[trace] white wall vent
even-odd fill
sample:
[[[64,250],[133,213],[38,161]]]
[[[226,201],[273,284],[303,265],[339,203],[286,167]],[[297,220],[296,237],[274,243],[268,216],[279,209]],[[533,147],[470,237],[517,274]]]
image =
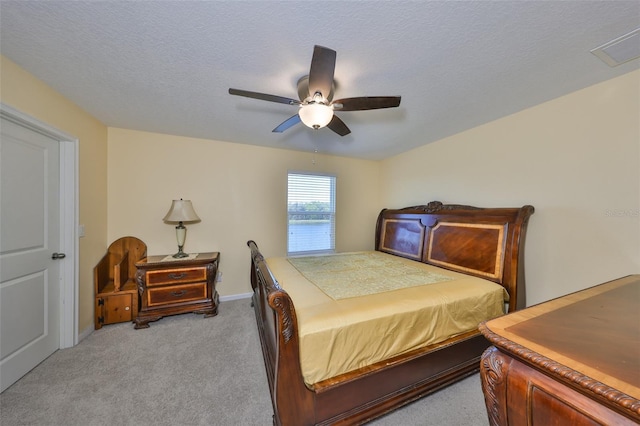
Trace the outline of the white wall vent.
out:
[[[611,67],[613,67],[640,57],[640,28],[615,39],[596,48],[590,51],[595,55]]]

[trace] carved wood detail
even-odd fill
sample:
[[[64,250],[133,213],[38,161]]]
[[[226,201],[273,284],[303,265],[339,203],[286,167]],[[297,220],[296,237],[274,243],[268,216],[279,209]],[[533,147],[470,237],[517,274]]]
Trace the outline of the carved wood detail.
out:
[[[421,211],[425,213],[434,213],[442,211],[453,210],[479,210],[482,208],[467,205],[451,204],[444,204],[439,201],[432,201],[425,205],[420,205],[399,209],[400,211],[405,210],[417,210]]]
[[[272,305],[280,312],[279,316],[281,320],[281,333],[285,344],[289,342],[292,339],[294,331],[294,321],[292,317],[292,309],[288,298],[281,295],[279,295],[272,298]]]
[[[266,265],[263,255],[258,251],[257,246],[252,240],[247,243],[252,248],[252,263],[256,278],[259,284],[258,288],[267,288],[269,291],[269,304],[279,312],[278,318],[280,319],[280,324],[282,336],[285,344],[289,342],[294,335],[295,330],[297,326],[293,317],[293,307],[289,298],[281,287],[276,279],[270,274],[270,279],[266,279],[261,267]]]
[[[515,355],[551,374],[558,379],[562,381],[571,383],[603,398],[618,406],[622,407],[630,411],[635,416],[640,416],[640,400],[632,397],[611,387],[539,354],[538,353],[498,335],[489,330],[484,323],[479,326],[480,331],[491,343],[500,348],[504,348],[507,352]]]
[[[142,270],[137,270],[136,273],[136,281],[139,294],[142,296],[144,292],[144,280],[146,272]]]
[[[490,424],[492,426],[504,425],[507,424],[507,415],[505,411],[506,405],[506,380],[510,359],[506,359],[500,354],[496,348],[492,346],[487,349],[483,354],[481,360],[480,372],[482,379],[482,386]]]

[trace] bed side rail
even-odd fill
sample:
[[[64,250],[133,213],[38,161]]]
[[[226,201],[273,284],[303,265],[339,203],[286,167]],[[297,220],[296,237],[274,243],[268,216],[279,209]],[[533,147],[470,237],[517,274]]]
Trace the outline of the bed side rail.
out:
[[[300,363],[298,328],[294,305],[286,291],[282,289],[270,270],[256,243],[251,240],[246,243],[251,250],[251,283],[253,290],[253,303],[273,405],[275,416],[274,421],[275,425],[286,424],[314,424],[314,401],[312,392],[304,384]]]

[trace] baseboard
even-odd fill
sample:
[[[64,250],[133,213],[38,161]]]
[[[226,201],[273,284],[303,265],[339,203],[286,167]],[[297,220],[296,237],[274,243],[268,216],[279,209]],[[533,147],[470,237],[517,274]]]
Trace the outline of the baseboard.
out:
[[[93,324],[87,327],[79,334],[77,343],[79,343],[95,331],[95,328]]]
[[[224,296],[220,296],[220,302],[230,301],[243,299],[247,299],[252,297],[253,293],[241,293],[243,294],[239,294]]]
[[[220,302],[231,301],[235,300],[248,299],[252,297],[253,293],[243,293],[239,294],[224,296],[220,296]],[[77,343],[79,343],[95,331],[94,324],[87,327],[79,334]]]

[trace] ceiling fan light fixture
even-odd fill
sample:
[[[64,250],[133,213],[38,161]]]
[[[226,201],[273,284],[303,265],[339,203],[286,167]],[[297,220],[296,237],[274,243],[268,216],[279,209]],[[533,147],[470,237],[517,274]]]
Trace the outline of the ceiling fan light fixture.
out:
[[[327,126],[331,121],[333,117],[333,109],[331,106],[320,103],[310,103],[301,105],[299,112],[300,120],[307,126],[314,129],[318,129]]]

